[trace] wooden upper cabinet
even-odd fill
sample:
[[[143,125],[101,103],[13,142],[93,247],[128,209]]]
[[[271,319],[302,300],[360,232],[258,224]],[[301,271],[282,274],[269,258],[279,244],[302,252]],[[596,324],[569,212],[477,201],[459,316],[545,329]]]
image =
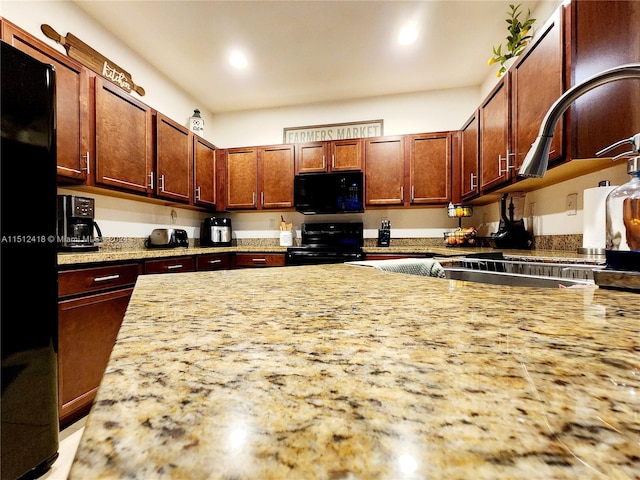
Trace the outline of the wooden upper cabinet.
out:
[[[403,136],[387,137],[366,138],[365,143],[365,204],[370,205],[402,205],[404,201],[405,169],[405,140]]]
[[[562,10],[558,9],[555,13],[537,34],[534,42],[518,59],[512,70],[511,84],[512,88],[512,149],[513,157],[509,159],[510,166],[515,164],[516,173],[522,164],[525,156],[538,135],[541,123],[547,111],[555,101],[564,91],[563,73]],[[549,158],[550,162],[563,158],[563,125],[561,120],[556,127]]]
[[[509,150],[509,127],[510,115],[509,86],[508,82],[511,72],[507,72],[480,107],[479,111],[480,121],[480,143],[481,189],[484,191],[500,185],[510,180],[510,171],[507,162],[511,157]]]
[[[570,58],[566,75],[568,88],[597,73],[616,66],[632,63],[640,63],[640,4],[637,0],[613,1],[572,1],[567,8],[565,17],[571,26],[567,31],[567,52]],[[571,158],[592,158],[597,151],[619,140],[633,136],[640,131],[640,79],[632,78],[613,82],[596,88],[576,100],[569,110],[572,132],[568,139]]]
[[[215,146],[197,135],[193,135],[193,145],[194,197],[194,204],[205,207],[216,208],[217,188],[216,161]]]
[[[294,145],[276,145],[260,147],[258,151],[258,165],[260,192],[260,207],[265,209],[270,208],[293,208],[294,153]]]
[[[236,148],[228,149],[226,153],[226,168],[227,196],[226,207],[229,209],[256,209],[258,205],[257,190],[257,147],[249,147],[247,148]]]
[[[2,40],[42,62],[52,64],[56,69],[56,111],[57,173],[60,180],[71,180],[75,183],[81,183],[87,180],[90,163],[92,144],[90,140],[89,111],[89,77],[88,72],[85,68],[6,20],[1,19]]]
[[[330,142],[331,156],[331,171],[341,171],[362,170],[362,161],[363,139],[359,138],[355,139],[338,140]]]
[[[438,133],[408,136],[409,146],[410,174],[410,200],[412,204],[425,203],[448,203],[451,199],[451,180],[452,164],[451,149],[452,137],[450,133]]]
[[[295,166],[296,174],[307,173],[326,172],[328,167],[327,159],[329,154],[327,142],[311,142],[309,143],[296,144],[295,150]]]
[[[190,203],[192,196],[193,183],[192,179],[193,161],[192,157],[193,135],[187,128],[157,112],[156,117],[156,196],[185,203]]]
[[[478,114],[476,111],[473,116],[466,122],[461,131],[460,151],[460,193],[463,200],[476,196],[479,192],[479,127]]]
[[[315,173],[337,171],[346,171],[361,170],[363,162],[363,138],[350,139],[331,141],[325,141],[296,144],[295,149],[295,168],[296,174],[307,173]]]
[[[96,122],[96,184],[132,192],[146,194],[151,192],[151,187],[152,113],[150,108],[119,88],[100,77],[96,77],[95,94]]]

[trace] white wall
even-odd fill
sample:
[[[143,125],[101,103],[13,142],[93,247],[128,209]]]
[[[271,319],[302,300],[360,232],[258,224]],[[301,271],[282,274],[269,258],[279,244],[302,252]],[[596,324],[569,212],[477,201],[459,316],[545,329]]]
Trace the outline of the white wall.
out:
[[[384,119],[384,134],[390,135],[459,129],[495,82],[494,70],[488,69],[486,82],[483,86],[372,98],[336,103],[321,103],[296,107],[213,115],[200,107],[198,101],[162,76],[145,61],[88,17],[70,1],[29,1],[3,0],[0,4],[0,15],[64,53],[64,49],[43,35],[39,26],[46,22],[63,35],[71,32],[102,53],[131,72],[134,81],[147,91],[141,100],[164,114],[185,125],[194,108],[200,108],[206,123],[205,137],[220,147],[226,147],[282,143],[283,129],[287,127],[378,119]],[[207,214],[194,211],[91,194],[96,200],[96,215],[105,236],[132,237],[146,237],[154,227],[171,225],[187,229],[190,236],[198,236],[201,221]],[[390,218],[394,237],[440,237],[443,230],[457,225],[457,220],[447,218],[445,207],[436,208],[371,210],[351,218],[364,221],[367,237],[375,237],[381,218]],[[536,214],[540,216],[538,234],[581,233],[581,210],[569,221],[553,209],[558,205],[564,205],[565,190],[580,192],[578,208],[582,208],[581,191],[594,183],[589,177],[529,194],[527,201],[536,201]],[[280,212],[230,213],[237,237],[276,237]],[[464,225],[479,225],[483,222],[497,222],[499,218],[498,203],[476,210],[474,217],[464,220]],[[284,212],[288,222],[293,220],[296,230],[303,221],[323,221],[328,217],[306,216],[293,212]],[[547,18],[554,10],[556,3],[541,2],[542,12],[533,12],[540,19]],[[348,220],[345,216],[332,216],[333,220]],[[72,189],[64,188],[59,193],[75,193]],[[171,210],[175,210],[177,218],[171,218]]]

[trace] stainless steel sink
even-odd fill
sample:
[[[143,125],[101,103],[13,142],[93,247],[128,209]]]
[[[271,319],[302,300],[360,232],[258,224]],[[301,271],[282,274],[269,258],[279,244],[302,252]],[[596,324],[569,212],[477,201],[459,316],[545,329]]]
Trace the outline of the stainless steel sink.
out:
[[[448,267],[444,267],[445,274],[445,278],[456,280],[501,285],[528,287],[558,288],[561,286],[567,287],[574,286],[583,286],[594,285],[594,280],[585,280],[571,279],[559,277],[548,277],[500,272],[490,271],[484,271],[460,268]]]
[[[521,261],[502,259],[463,258],[443,267],[445,271],[445,278],[464,281],[513,286],[552,288],[595,285],[593,271],[603,269],[605,265],[593,264],[559,263],[536,261]]]

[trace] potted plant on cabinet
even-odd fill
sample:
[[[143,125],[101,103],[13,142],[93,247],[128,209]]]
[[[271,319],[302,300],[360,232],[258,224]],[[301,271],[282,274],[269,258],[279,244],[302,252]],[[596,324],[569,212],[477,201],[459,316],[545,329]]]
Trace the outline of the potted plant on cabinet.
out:
[[[510,4],[510,11],[506,19],[508,34],[507,39],[506,50],[503,54],[501,43],[497,48],[493,46],[493,55],[488,61],[489,67],[495,63],[500,63],[500,67],[495,76],[500,77],[505,73],[509,66],[510,62],[520,55],[529,43],[533,36],[529,34],[530,30],[536,19],[531,17],[529,8],[527,11],[526,18],[521,22],[519,17],[522,12],[520,10],[521,4],[516,5]]]

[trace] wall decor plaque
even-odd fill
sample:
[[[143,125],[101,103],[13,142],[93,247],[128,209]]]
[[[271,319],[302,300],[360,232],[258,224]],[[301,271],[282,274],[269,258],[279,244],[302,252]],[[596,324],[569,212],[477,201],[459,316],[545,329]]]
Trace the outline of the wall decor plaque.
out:
[[[110,60],[105,57],[71,33],[67,33],[66,37],[59,34],[50,26],[46,24],[42,24],[41,29],[44,34],[64,47],[69,57],[79,62],[96,73],[128,92],[134,91],[141,96],[145,95],[144,89],[134,83],[130,74]]]
[[[372,137],[383,136],[383,119],[376,120],[320,125],[283,128],[284,136],[283,134],[284,143],[303,143],[319,141],[340,140],[353,138]]]

